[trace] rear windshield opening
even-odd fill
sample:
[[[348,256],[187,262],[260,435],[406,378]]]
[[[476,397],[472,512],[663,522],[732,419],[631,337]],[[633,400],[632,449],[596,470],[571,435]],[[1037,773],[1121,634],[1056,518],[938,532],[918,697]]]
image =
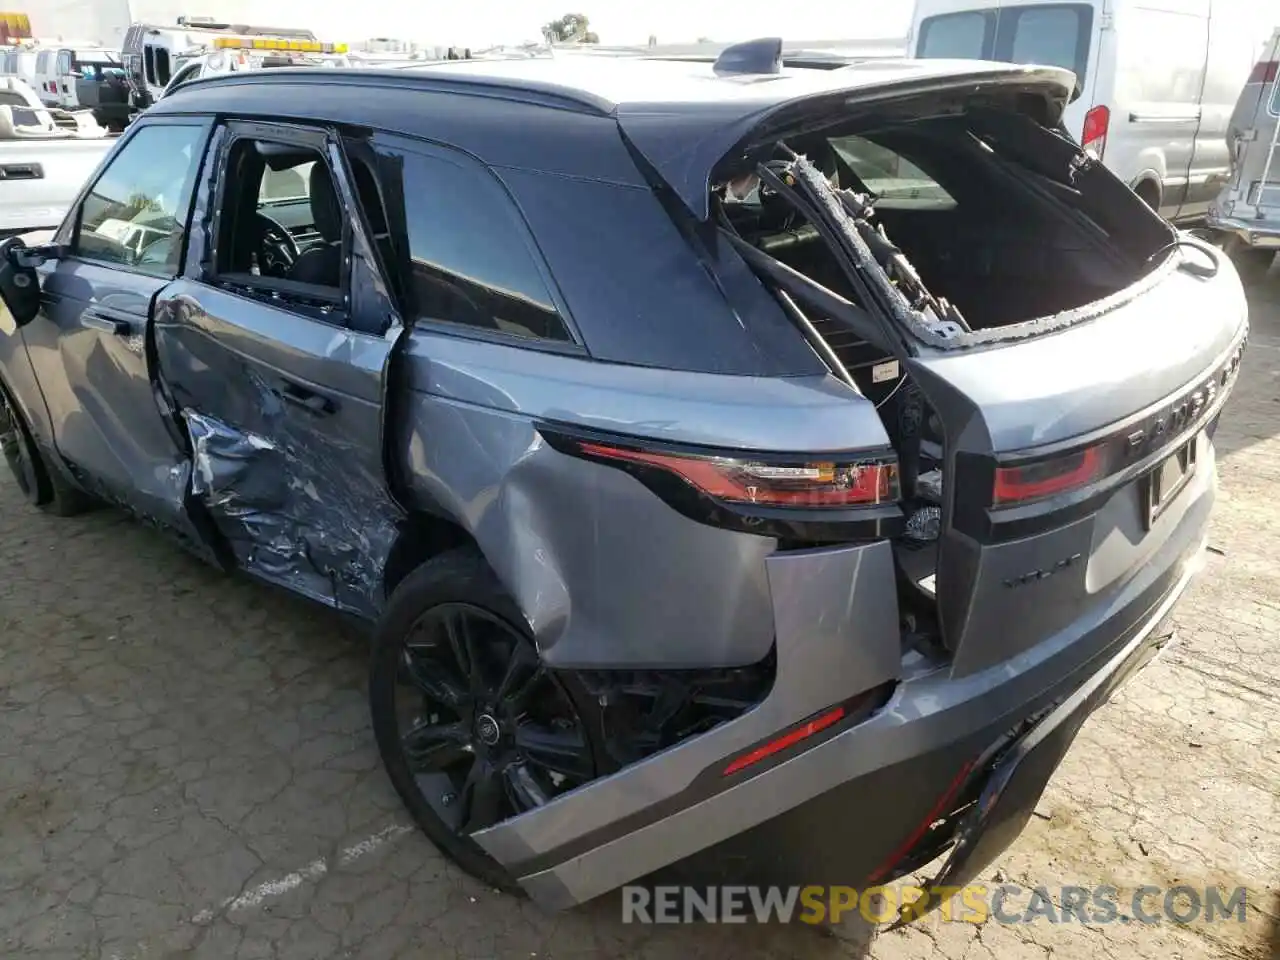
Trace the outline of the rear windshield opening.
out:
[[[791,150],[811,161],[837,196],[842,190],[872,205],[867,222],[900,250],[930,296],[955,308],[962,331],[992,330],[1066,314],[1127,288],[1161,261],[1160,251],[1174,239],[1170,230],[1112,177],[1065,140],[1018,114],[989,111],[864,128],[857,124],[788,138],[765,167],[784,170]],[[758,250],[853,303],[859,303],[840,253],[786,196],[758,183],[758,176],[748,168],[716,185],[714,200],[722,225]]]
[[[1024,64],[1039,64],[1057,66],[1073,71],[1081,84],[1085,83],[1092,36],[1094,9],[1089,3],[1063,3],[993,9],[977,9],[939,15],[922,20],[916,54],[919,58],[978,59]]]

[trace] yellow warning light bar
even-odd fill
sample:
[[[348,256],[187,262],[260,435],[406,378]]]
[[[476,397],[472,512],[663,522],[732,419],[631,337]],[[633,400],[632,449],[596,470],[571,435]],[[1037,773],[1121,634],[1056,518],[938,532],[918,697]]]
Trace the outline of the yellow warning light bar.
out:
[[[345,54],[348,50],[348,45],[344,43],[325,43],[313,41],[287,39],[238,37],[218,37],[213,40],[213,46],[217,49],[234,49],[331,54]]]

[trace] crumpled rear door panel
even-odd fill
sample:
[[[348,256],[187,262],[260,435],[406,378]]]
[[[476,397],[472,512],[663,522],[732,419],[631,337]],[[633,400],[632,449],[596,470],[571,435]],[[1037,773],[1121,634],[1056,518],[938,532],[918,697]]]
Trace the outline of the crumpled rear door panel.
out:
[[[191,498],[210,514],[236,565],[257,576],[344,611],[372,619],[383,605],[382,573],[404,515],[387,488],[382,444],[384,373],[396,339],[355,332],[204,284],[180,279],[156,305],[155,340],[162,381],[189,437],[192,460]]]

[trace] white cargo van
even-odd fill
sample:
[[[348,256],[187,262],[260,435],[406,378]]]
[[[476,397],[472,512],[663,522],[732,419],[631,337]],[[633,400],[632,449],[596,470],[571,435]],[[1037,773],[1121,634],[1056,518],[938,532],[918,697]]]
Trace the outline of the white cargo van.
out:
[[[1232,177],[1211,207],[1207,225],[1219,234],[1217,238],[1233,257],[1240,273],[1248,279],[1260,279],[1269,270],[1280,247],[1280,26],[1276,26],[1239,97],[1229,128],[1229,139],[1233,160]]]
[[[1073,135],[1168,219],[1180,222],[1200,221],[1231,173],[1227,127],[1238,96],[1258,58],[1259,48],[1277,15],[1273,3],[1250,0],[917,0],[909,44],[913,57],[972,58],[1021,63],[1044,63],[1066,67],[1077,73],[1080,95],[1064,119]]]

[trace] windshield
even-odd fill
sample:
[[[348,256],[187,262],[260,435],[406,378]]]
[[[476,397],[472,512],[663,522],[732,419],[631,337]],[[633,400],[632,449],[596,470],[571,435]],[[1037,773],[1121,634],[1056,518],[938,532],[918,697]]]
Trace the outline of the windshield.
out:
[[[1050,65],[1072,70],[1082,84],[1086,77],[1093,25],[1093,7],[1085,2],[1007,7],[999,9],[982,8],[930,17],[922,21],[916,55],[921,58],[981,59],[1023,64]]]

